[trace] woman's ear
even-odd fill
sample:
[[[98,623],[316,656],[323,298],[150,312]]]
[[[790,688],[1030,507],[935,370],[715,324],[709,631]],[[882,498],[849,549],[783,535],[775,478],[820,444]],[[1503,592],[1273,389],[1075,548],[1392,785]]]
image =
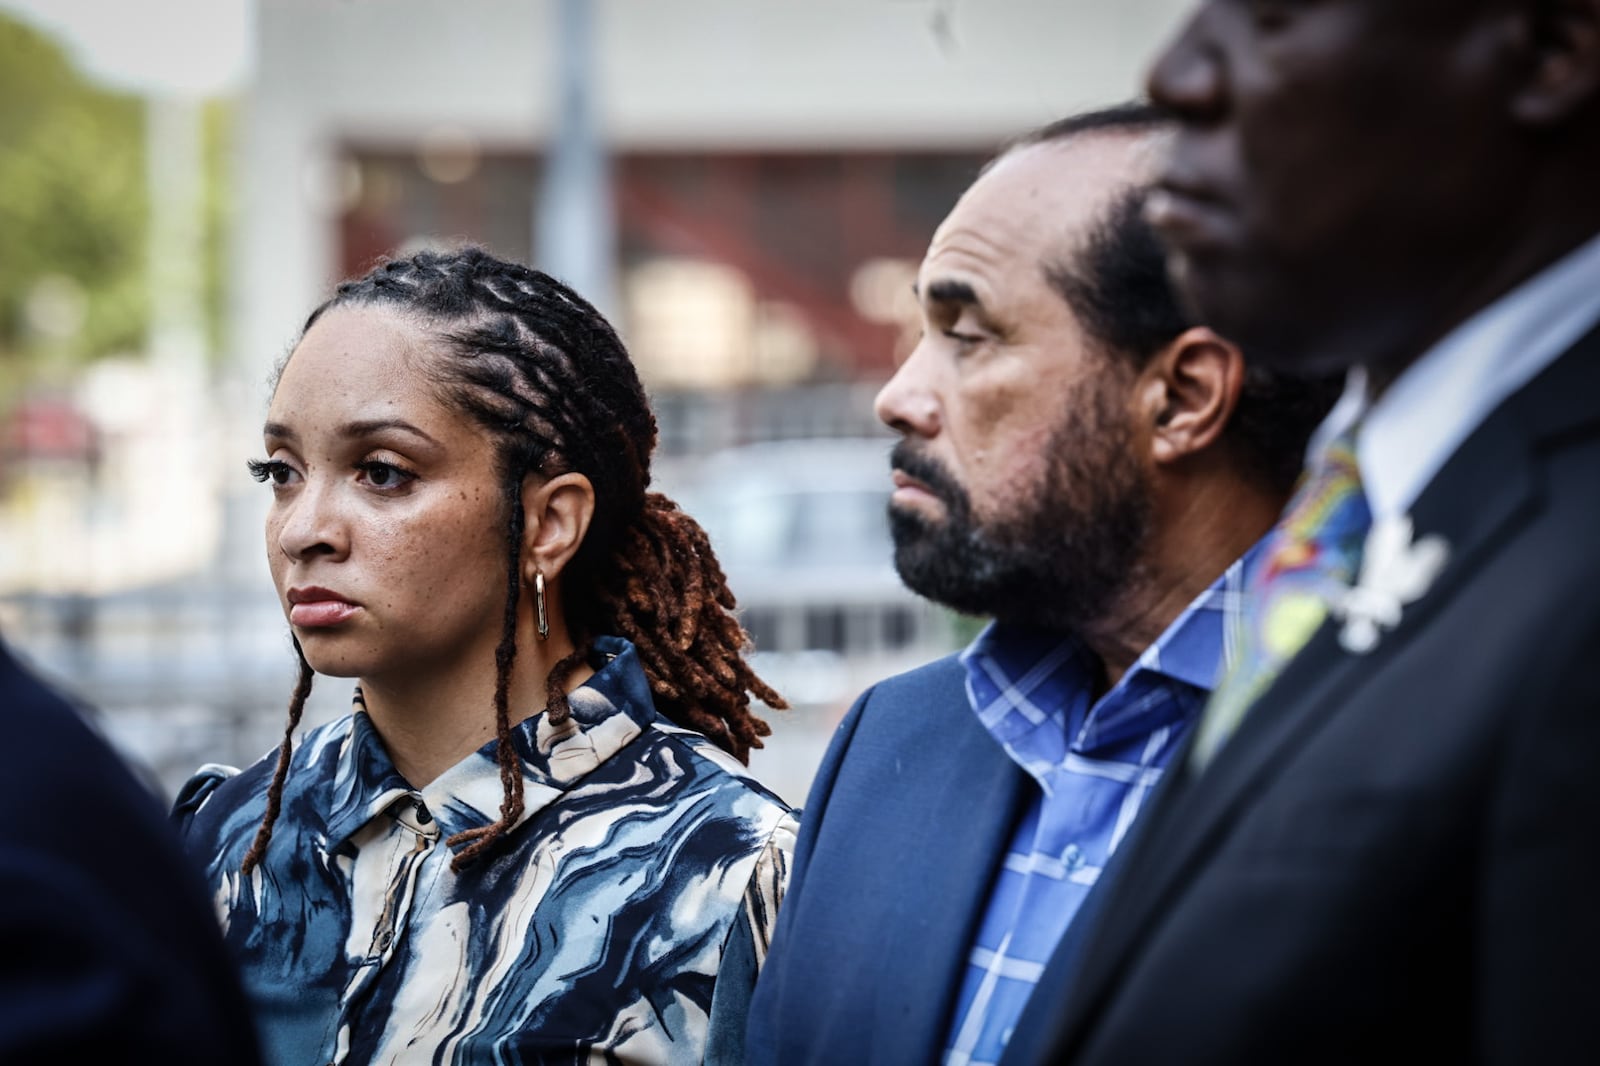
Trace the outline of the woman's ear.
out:
[[[1150,435],[1151,459],[1159,465],[1171,464],[1211,447],[1221,436],[1236,408],[1244,378],[1244,360],[1237,347],[1208,328],[1196,327],[1186,330],[1152,357],[1140,374],[1135,393],[1141,405],[1141,416]]]
[[[558,576],[579,548],[593,518],[595,507],[594,489],[588,477],[572,471],[541,482],[532,474],[525,480],[523,490],[524,523],[522,553],[523,576],[531,585],[536,571],[542,571],[547,581]]]

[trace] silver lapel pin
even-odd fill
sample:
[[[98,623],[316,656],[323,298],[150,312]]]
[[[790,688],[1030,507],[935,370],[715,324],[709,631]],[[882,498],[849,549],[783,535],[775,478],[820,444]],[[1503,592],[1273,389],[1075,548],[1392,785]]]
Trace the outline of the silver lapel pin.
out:
[[[1340,634],[1341,645],[1352,654],[1366,654],[1376,648],[1384,632],[1394,629],[1400,622],[1404,606],[1418,600],[1427,592],[1449,559],[1449,547],[1443,538],[1434,534],[1413,542],[1413,524],[1409,515],[1375,521],[1366,539],[1359,580],[1330,604],[1330,613],[1344,621]]]

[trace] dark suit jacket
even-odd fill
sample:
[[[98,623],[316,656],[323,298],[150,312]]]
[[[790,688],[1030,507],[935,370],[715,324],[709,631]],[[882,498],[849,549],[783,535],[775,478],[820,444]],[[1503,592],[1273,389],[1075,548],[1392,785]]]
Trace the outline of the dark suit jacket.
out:
[[[1069,993],[1060,984],[1031,1000],[1005,1061],[1222,1066],[1341,1063],[1568,1063],[1600,1061],[1592,1019],[1600,998],[1600,331],[1594,332],[1495,412],[1448,461],[1412,508],[1417,534],[1443,534],[1452,556],[1432,588],[1370,654],[1342,651],[1335,624],[1326,624],[1260,699],[1203,776],[1172,772],[1097,892],[1099,911]]]
[[[0,937],[0,1062],[255,1063],[257,1055],[251,1024],[210,904],[166,822],[159,804],[72,708],[31,678],[0,645]]]
[[[819,770],[803,813],[790,886],[782,905],[771,949],[754,993],[746,1040],[747,1060],[753,1066],[773,1064],[923,1064],[939,1061],[974,933],[995,874],[1013,833],[1027,776],[983,729],[966,700],[964,669],[953,656],[881,683],[864,694],[842,723]]]

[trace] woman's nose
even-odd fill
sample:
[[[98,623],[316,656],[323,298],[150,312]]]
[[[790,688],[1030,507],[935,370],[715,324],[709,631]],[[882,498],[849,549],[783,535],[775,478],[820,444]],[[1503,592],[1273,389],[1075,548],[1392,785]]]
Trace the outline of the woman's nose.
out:
[[[275,502],[269,522],[276,525],[276,538],[279,550],[288,558],[297,560],[316,555],[342,556],[349,550],[348,528],[340,513],[335,491],[325,483],[308,479],[291,494]]]

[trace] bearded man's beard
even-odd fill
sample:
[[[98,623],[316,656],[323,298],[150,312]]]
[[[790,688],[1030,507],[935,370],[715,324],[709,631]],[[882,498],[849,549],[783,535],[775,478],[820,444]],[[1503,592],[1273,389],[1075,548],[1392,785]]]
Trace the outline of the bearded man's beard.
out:
[[[910,590],[961,612],[1073,632],[1104,617],[1116,598],[1140,580],[1136,568],[1149,528],[1152,510],[1148,489],[1131,449],[1131,435],[1124,420],[1104,396],[1092,396],[1076,404],[1052,433],[1044,477],[1029,498],[1012,499],[1008,513],[982,522],[973,516],[969,495],[941,464],[915,449],[909,439],[901,439],[891,454],[891,464],[924,484],[946,507],[942,520],[889,506],[897,572]]]

